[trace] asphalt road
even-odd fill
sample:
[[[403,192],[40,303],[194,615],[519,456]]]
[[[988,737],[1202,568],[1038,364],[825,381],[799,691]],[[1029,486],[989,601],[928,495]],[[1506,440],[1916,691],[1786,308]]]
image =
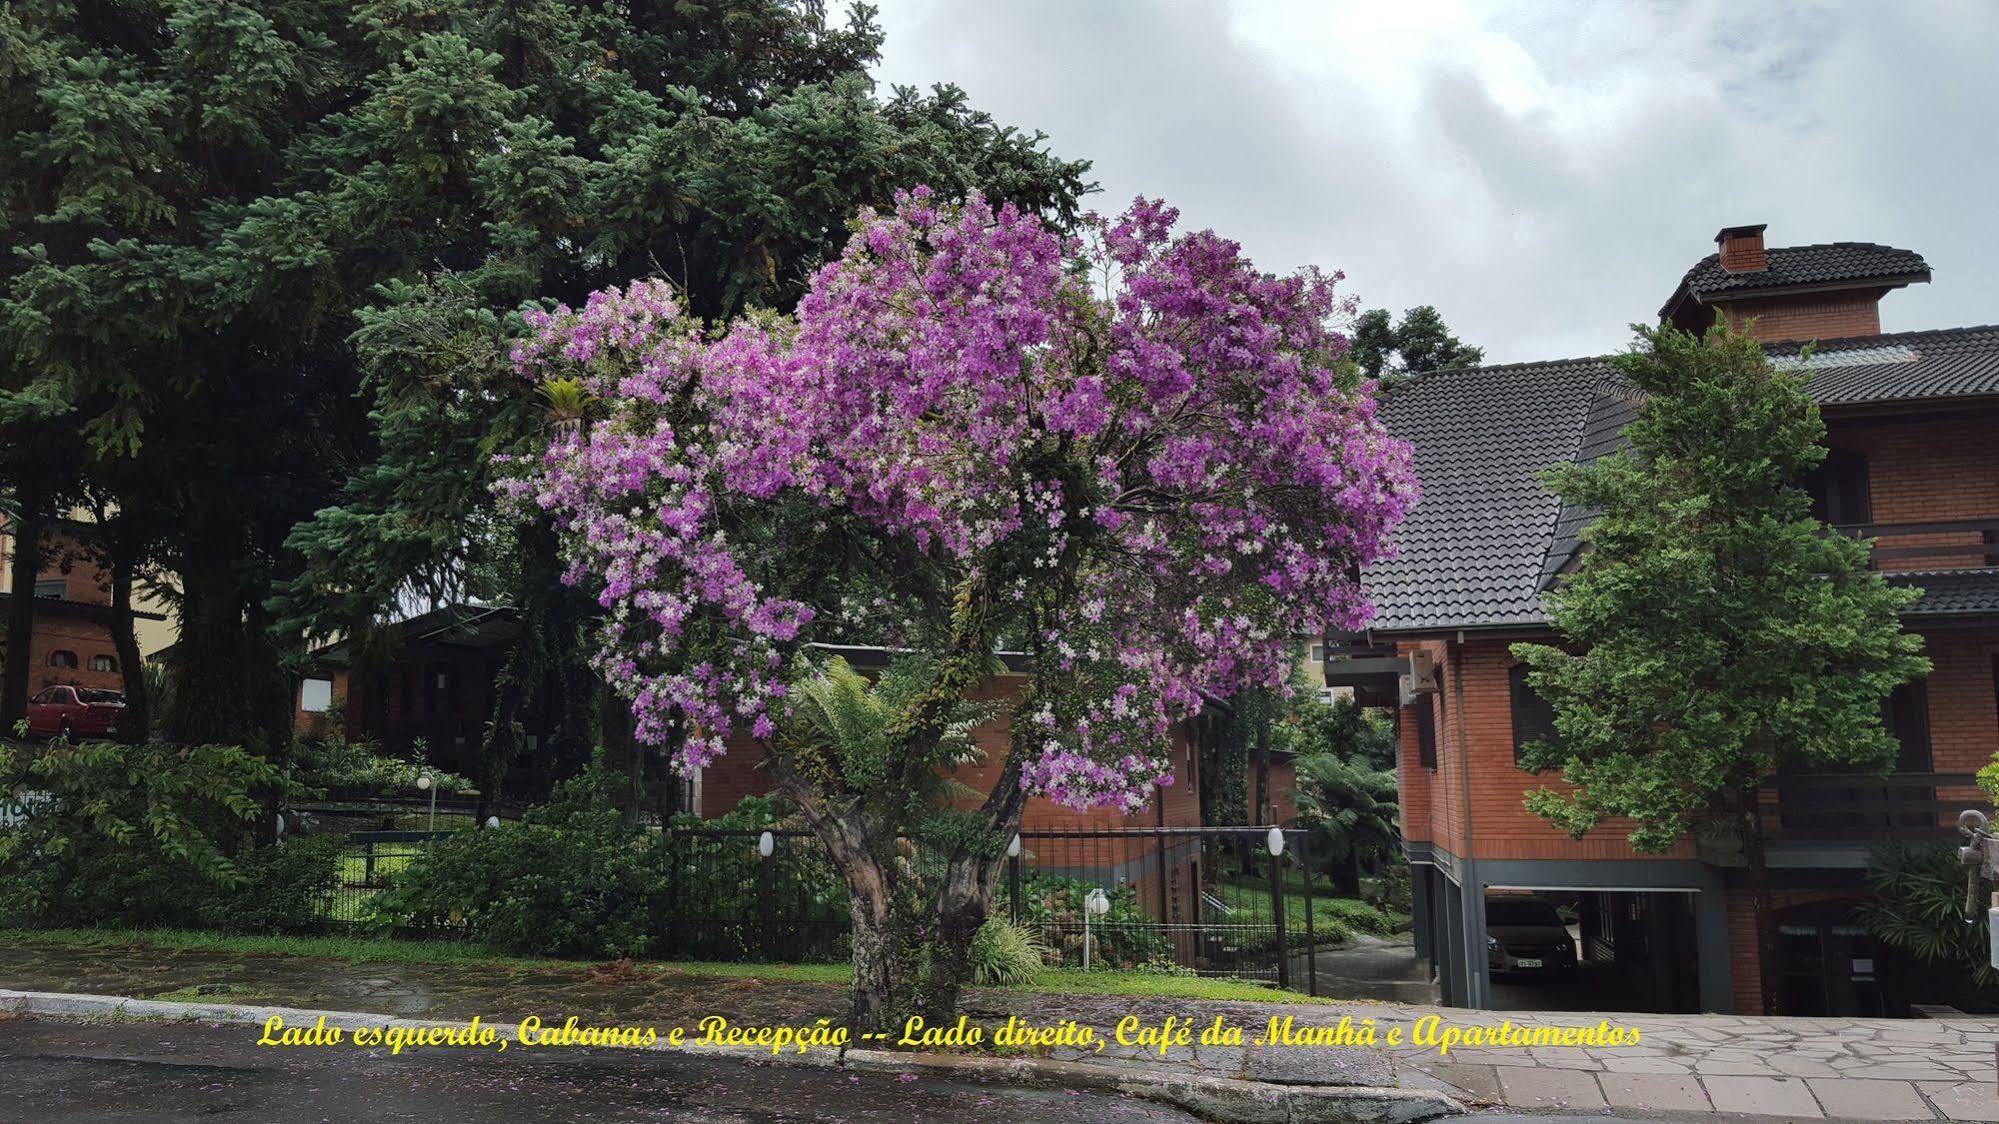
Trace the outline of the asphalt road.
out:
[[[1140,1124],[1193,1124],[1195,1117],[1150,1102],[1102,1093],[867,1074],[799,1066],[762,1066],[660,1053],[564,1049],[489,1051],[439,1048],[401,1053],[351,1047],[280,1049],[256,1046],[257,1028],[148,1022],[89,1024],[0,1018],[0,1121],[33,1124],[110,1121],[299,1122],[450,1121],[483,1124],[516,1121],[682,1121],[694,1124],[761,1124],[782,1121],[949,1122],[953,1124]]]

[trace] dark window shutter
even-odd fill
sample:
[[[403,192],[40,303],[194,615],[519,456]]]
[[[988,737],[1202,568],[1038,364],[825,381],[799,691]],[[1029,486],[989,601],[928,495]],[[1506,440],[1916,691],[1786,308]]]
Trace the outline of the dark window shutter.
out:
[[[1832,525],[1856,525],[1872,523],[1871,504],[1867,459],[1862,453],[1832,449],[1818,468],[1807,477],[1804,486],[1812,497],[1812,512],[1819,519]]]
[[[1899,744],[1896,771],[1904,773],[1929,773],[1932,769],[1926,683],[1918,681],[1897,686],[1884,704],[1883,723]]]
[[[1515,762],[1519,764],[1524,746],[1537,741],[1553,743],[1556,739],[1555,718],[1553,705],[1536,693],[1527,682],[1528,665],[1520,664],[1509,669],[1510,698]]]

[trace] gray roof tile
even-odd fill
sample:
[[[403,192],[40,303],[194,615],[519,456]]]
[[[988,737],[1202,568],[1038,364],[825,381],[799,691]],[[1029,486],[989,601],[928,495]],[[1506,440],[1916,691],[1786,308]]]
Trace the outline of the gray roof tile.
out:
[[[1541,483],[1544,469],[1563,460],[1590,460],[1621,447],[1621,431],[1635,411],[1637,397],[1603,357],[1431,372],[1397,387],[1385,397],[1381,411],[1391,432],[1411,442],[1424,495],[1396,534],[1400,555],[1369,568],[1367,581],[1378,607],[1375,630],[1408,632],[1544,624],[1541,595],[1577,548],[1592,512],[1562,505]],[[1925,400],[1999,397],[1999,326],[1827,341],[1807,361],[1812,395],[1828,407],[1887,405]],[[1972,604],[1960,577],[1942,581],[1918,607]],[[1773,362],[1796,364],[1799,345],[1768,347]]]
[[[1904,616],[1922,618],[1968,615],[1999,614],[1999,568],[1892,573],[1888,576],[1890,583],[1921,588],[1924,594],[1904,612]]]
[[[1889,282],[1928,281],[1931,271],[1920,253],[1871,243],[1840,242],[1766,249],[1767,268],[1759,271],[1731,272],[1721,267],[1718,254],[1711,254],[1699,261],[1685,274],[1668,307],[1677,302],[1681,291],[1692,295],[1705,303],[1718,297],[1753,296],[1758,291],[1873,281]]]

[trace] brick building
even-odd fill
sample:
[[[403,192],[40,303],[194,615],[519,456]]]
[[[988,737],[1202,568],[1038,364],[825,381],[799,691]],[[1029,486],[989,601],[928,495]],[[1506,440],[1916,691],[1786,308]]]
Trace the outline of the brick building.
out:
[[[12,526],[0,524],[0,615],[14,596],[36,597],[32,643],[27,657],[31,665],[29,691],[31,696],[51,686],[70,685],[118,691],[124,687],[114,636],[109,577],[98,557],[88,546],[93,527],[89,523],[64,520],[41,543],[44,563],[30,591],[12,589],[11,566],[15,544]],[[141,646],[145,651],[151,630],[165,621],[164,613],[134,610]],[[0,667],[12,655],[4,650],[4,630],[0,630]]]
[[[421,741],[427,761],[442,769],[477,778],[485,730],[494,710],[496,680],[521,629],[511,609],[495,606],[449,605],[384,628],[382,658],[362,661],[345,641],[315,651],[312,666],[300,683],[295,720],[300,732],[312,732],[331,715],[339,718],[341,735],[352,741],[371,740],[396,755],[406,755]],[[553,721],[531,713],[521,716],[531,749],[548,733]]]
[[[1582,968],[1618,988],[1615,1006],[1669,1010],[1761,1010],[1752,903],[1740,854],[1688,840],[1668,855],[1636,854],[1615,822],[1574,841],[1524,809],[1523,792],[1561,782],[1517,767],[1516,749],[1548,729],[1548,710],[1526,685],[1508,645],[1550,637],[1541,597],[1575,564],[1589,513],[1565,508],[1540,482],[1546,466],[1614,451],[1635,407],[1634,394],[1600,357],[1427,373],[1391,393],[1383,407],[1390,430],[1413,442],[1424,495],[1399,533],[1401,556],[1367,575],[1382,609],[1368,634],[1332,639],[1326,677],[1377,704],[1401,705],[1399,771],[1406,854],[1414,868],[1418,936],[1452,1004],[1492,1006],[1487,896],[1532,890],[1573,908]],[[1786,775],[1763,795],[1781,945],[1774,960],[1781,1009],[1791,1014],[1896,1014],[1912,998],[1913,970],[1873,944],[1851,915],[1871,848],[1891,837],[1950,843],[1956,810],[1982,802],[1970,775],[1999,749],[1999,327],[1880,334],[1879,301],[1889,290],[1930,279],[1923,258],[1909,251],[1858,243],[1765,249],[1762,225],[1722,230],[1717,250],[1686,273],[1661,311],[1662,320],[1698,330],[1720,313],[1752,328],[1775,363],[1802,365],[1827,423],[1830,458],[1809,485],[1827,522],[1876,539],[1876,567],[1925,592],[1904,618],[1923,637],[1935,671],[1886,700],[1884,715],[1904,749],[1892,775]]]

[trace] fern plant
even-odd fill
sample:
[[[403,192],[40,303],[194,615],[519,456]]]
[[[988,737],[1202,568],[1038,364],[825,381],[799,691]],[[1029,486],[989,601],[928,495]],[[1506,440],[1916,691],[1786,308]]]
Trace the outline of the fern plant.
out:
[[[1926,963],[1964,971],[1980,989],[1999,989],[1999,971],[1990,966],[1987,928],[1983,919],[1965,919],[1965,873],[1953,850],[1947,847],[1919,847],[1897,844],[1878,848],[1871,857],[1867,880],[1874,897],[1860,906],[1860,917],[1867,930],[1879,941]]]

